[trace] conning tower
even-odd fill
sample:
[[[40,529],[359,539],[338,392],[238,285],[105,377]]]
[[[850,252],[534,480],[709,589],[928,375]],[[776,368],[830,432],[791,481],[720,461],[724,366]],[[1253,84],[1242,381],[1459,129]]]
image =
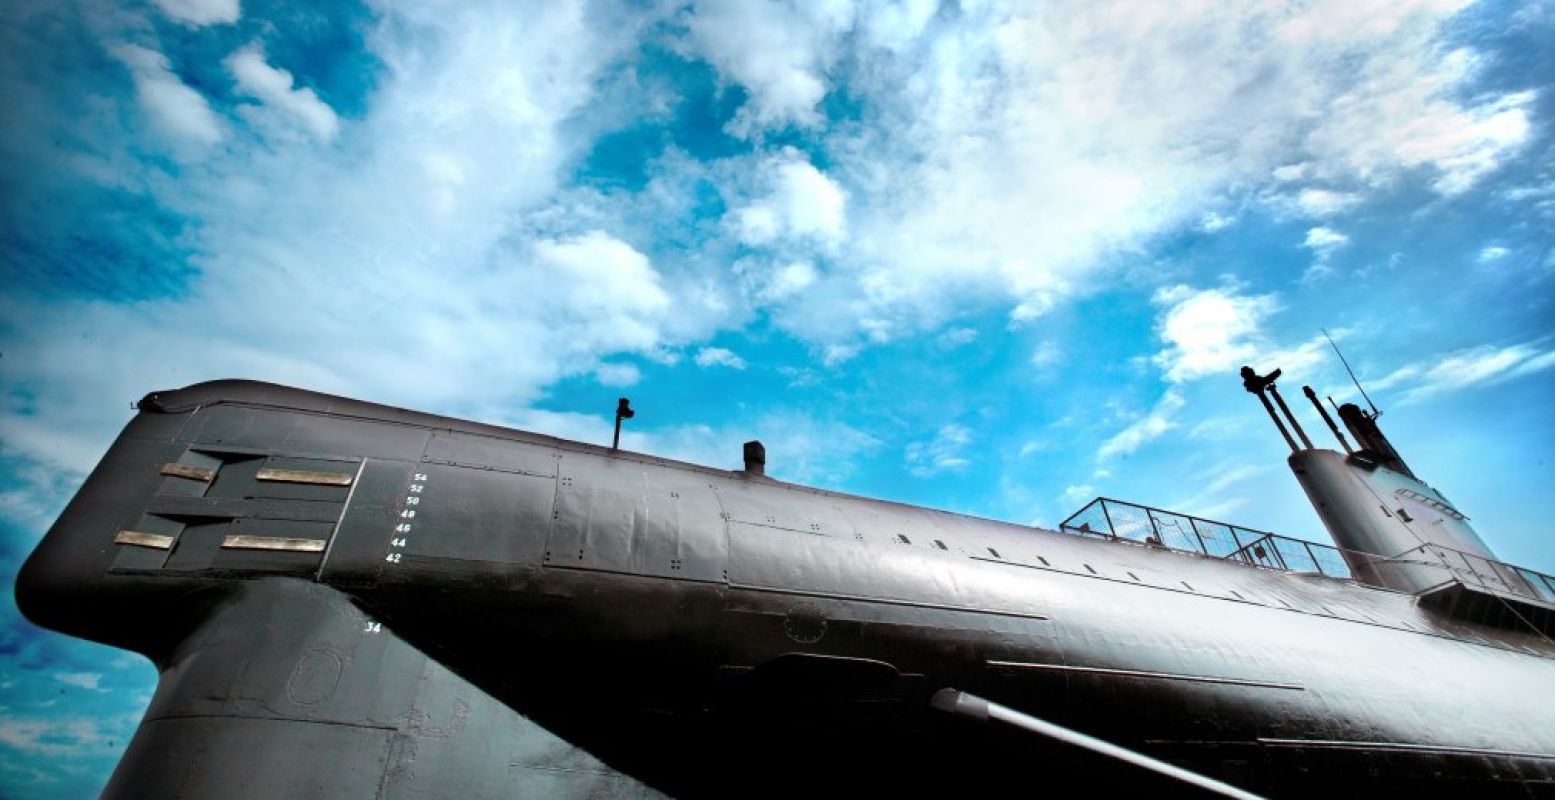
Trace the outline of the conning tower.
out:
[[[1437,490],[1420,480],[1377,425],[1378,412],[1369,413],[1351,402],[1337,406],[1338,416],[1356,443],[1353,448],[1309,385],[1302,391],[1345,452],[1315,447],[1277,389],[1280,369],[1261,376],[1249,366],[1241,369],[1244,389],[1257,396],[1292,452],[1286,461],[1357,579],[1371,585],[1423,595],[1422,601],[1443,603],[1460,610],[1470,607],[1481,618],[1487,610],[1506,611],[1547,625],[1555,609],[1547,587],[1524,576],[1519,568],[1500,562],[1469,523],[1468,517]]]

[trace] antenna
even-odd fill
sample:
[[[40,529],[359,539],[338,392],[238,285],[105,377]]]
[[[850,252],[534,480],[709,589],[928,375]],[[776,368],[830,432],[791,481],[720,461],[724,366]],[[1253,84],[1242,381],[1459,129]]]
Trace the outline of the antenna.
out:
[[[1374,403],[1359,382],[1350,366],[1335,342],[1325,329],[1320,329],[1323,334],[1337,354],[1356,387],[1373,411],[1372,418],[1380,417],[1381,412],[1377,408]]]

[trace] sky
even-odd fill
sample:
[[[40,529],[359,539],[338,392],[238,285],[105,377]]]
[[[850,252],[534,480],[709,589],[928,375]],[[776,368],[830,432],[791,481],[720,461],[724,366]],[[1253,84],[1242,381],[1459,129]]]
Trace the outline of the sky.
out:
[[[1305,382],[1340,401],[1359,399],[1321,331],[1331,332],[1384,414],[1380,422],[1415,472],[1455,501],[1504,560],[1555,573],[1555,414],[1555,2],[1441,0],[935,2],[927,0],[520,3],[471,1],[282,4],[244,0],[9,0],[0,10],[0,570],[0,797],[82,797],[99,791],[136,725],[157,679],[145,658],[36,629],[18,616],[11,589],[18,567],[148,392],[227,376],[263,380],[594,442],[607,442],[617,396],[633,400],[623,447],[737,469],[743,440],[762,439],[775,478],[1050,528],[1096,496],[1115,497],[1322,541],[1327,537],[1282,461],[1286,448],[1235,372],[1284,368],[1291,401]],[[1310,408],[1297,408],[1314,439],[1329,439]]]

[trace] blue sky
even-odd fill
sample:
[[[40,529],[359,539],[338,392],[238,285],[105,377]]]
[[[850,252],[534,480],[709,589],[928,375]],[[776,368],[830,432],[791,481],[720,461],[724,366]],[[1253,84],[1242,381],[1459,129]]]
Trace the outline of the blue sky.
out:
[[[1114,496],[1317,539],[1323,532],[1282,463],[1284,447],[1234,373],[1245,362],[1353,399],[1319,329],[1331,330],[1386,413],[1382,423],[1412,467],[1466,511],[1502,558],[1554,573],[1555,464],[1555,6],[1546,1],[1372,0],[1219,3],[783,2],[281,4],[232,0],[154,0],[151,4],[14,0],[0,10],[0,270],[0,476],[0,571],[9,579],[147,391],[221,377],[254,378],[601,442],[618,394],[640,409],[624,440],[629,448],[735,468],[744,439],[764,439],[776,477],[1049,527],[1096,495]],[[101,787],[148,700],[156,675],[143,658],[41,632],[19,619],[8,587],[0,611],[0,795],[75,798]]]

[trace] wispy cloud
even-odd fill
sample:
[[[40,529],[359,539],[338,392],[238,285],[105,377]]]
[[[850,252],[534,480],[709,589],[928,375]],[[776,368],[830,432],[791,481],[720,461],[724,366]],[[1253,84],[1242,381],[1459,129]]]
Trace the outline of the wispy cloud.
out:
[[[89,690],[102,691],[100,684],[103,677],[102,673],[82,672],[72,673],[55,673],[53,677],[58,681],[67,685]]]
[[[944,331],[938,338],[940,345],[947,348],[953,348],[970,344],[978,338],[979,333],[975,328],[957,327]]]
[[[634,385],[640,381],[641,375],[639,368],[635,364],[625,363],[601,362],[594,370],[595,377],[602,385],[616,387],[624,387]]]
[[[784,301],[805,290],[817,282],[820,276],[818,272],[812,264],[806,261],[794,261],[771,270],[759,287],[756,295],[762,302],[777,303]]]
[[[1365,382],[1372,391],[1393,391],[1403,404],[1412,404],[1443,394],[1476,387],[1487,386],[1530,375],[1555,367],[1555,349],[1546,342],[1530,342],[1500,347],[1486,346],[1463,349],[1401,367],[1379,379]]]
[[[1225,519],[1227,514],[1247,505],[1247,492],[1228,494],[1228,490],[1274,471],[1272,467],[1247,463],[1239,460],[1228,460],[1216,464],[1198,476],[1196,491],[1167,504],[1172,510],[1212,519]]]
[[[853,473],[859,459],[879,449],[881,440],[848,423],[791,410],[774,410],[729,425],[677,424],[642,431],[629,424],[622,432],[622,448],[709,466],[736,469],[741,467],[742,443],[752,439],[763,441],[768,453],[767,473],[779,479],[801,483],[840,482]],[[513,427],[578,441],[608,444],[612,435],[612,418],[604,413],[595,415],[521,408],[493,421]],[[648,406],[634,402],[639,409],[647,410]]]
[[[1331,260],[1335,253],[1349,244],[1350,240],[1346,234],[1324,226],[1309,228],[1302,245],[1313,252],[1313,260],[1302,276],[1303,282],[1313,282],[1331,275],[1334,271]]]
[[[998,293],[1011,298],[1011,320],[1026,323],[1091,287],[1109,257],[1186,223],[1221,230],[1226,193],[1302,182],[1291,200],[1305,213],[1323,218],[1349,210],[1406,174],[1424,173],[1445,193],[1459,192],[1517,153],[1527,138],[1528,99],[1519,94],[1475,95],[1475,103],[1447,101],[1471,76],[1472,52],[1442,50],[1437,33],[1459,6],[1420,0],[1383,9],[1323,2],[1295,10],[1273,4],[1228,9],[1213,5],[1159,14],[1099,5],[1052,8],[1036,14],[994,3],[965,8],[955,15],[934,14],[931,4],[861,10],[846,2],[811,8],[701,3],[688,16],[688,51],[700,51],[725,79],[748,93],[736,130],[742,136],[813,129],[826,92],[841,85],[870,112],[901,125],[845,126],[818,136],[837,158],[822,171],[846,198],[846,238],[831,236],[838,256],[819,300],[786,308],[778,324],[821,345],[865,346],[941,325],[965,302]],[[781,241],[780,203],[763,202],[732,209],[730,231],[758,248]]]
[[[905,449],[905,461],[909,472],[918,477],[927,477],[946,472],[965,470],[971,463],[964,451],[973,438],[970,429],[956,424],[947,424],[939,429],[931,440],[910,443]]]
[[[1097,461],[1104,461],[1120,456],[1130,455],[1146,444],[1157,439],[1177,426],[1174,417],[1186,404],[1181,392],[1169,388],[1151,410],[1105,441],[1097,451]]]
[[[114,54],[130,69],[139,106],[156,130],[171,141],[175,151],[187,157],[202,154],[224,138],[224,126],[203,95],[187,85],[171,71],[169,59],[161,53],[146,47],[130,44],[120,44],[113,49]]]
[[[195,27],[207,25],[236,22],[240,16],[240,0],[153,0],[154,4],[166,15],[175,20]]]
[[[1096,493],[1094,487],[1088,484],[1079,484],[1066,486],[1061,495],[1060,500],[1069,504],[1075,505],[1096,498]]]
[[[1349,236],[1327,227],[1319,226],[1308,229],[1302,245],[1320,256],[1324,256],[1349,243]]]
[[[1481,249],[1477,255],[1476,261],[1481,264],[1487,264],[1499,261],[1505,258],[1511,251],[1505,247],[1494,245],[1489,245]]]
[[[1231,216],[1211,211],[1202,216],[1199,227],[1201,231],[1208,233],[1213,233],[1226,229],[1235,223],[1235,218]]]
[[[0,744],[27,753],[54,758],[77,758],[98,753],[109,749],[108,734],[97,720],[79,717],[66,717],[43,719],[0,716]]]
[[[1316,217],[1325,217],[1334,215],[1352,208],[1361,202],[1361,195],[1316,188],[1308,188],[1300,191],[1295,198],[1295,204],[1305,214]],[[1309,231],[1307,246],[1312,247],[1312,236]]]
[[[1046,340],[1037,345],[1033,350],[1029,362],[1030,366],[1039,371],[1051,369],[1063,361],[1064,357],[1063,349],[1055,342],[1051,340]]]
[[[232,54],[225,62],[241,92],[257,99],[266,107],[272,108],[302,127],[316,139],[326,142],[334,139],[339,129],[339,121],[333,109],[320,100],[311,88],[295,86],[292,74],[267,63],[261,45],[253,44]]]
[[[697,365],[703,367],[720,366],[742,371],[747,366],[744,360],[729,349],[716,347],[706,347],[699,350],[693,359]]]
[[[882,443],[873,436],[847,423],[792,411],[774,411],[737,424],[715,428],[701,425],[673,426],[644,436],[645,451],[698,463],[737,469],[741,466],[742,442],[753,439],[762,441],[767,451],[767,474],[782,480],[804,483],[836,484],[850,476],[861,458],[879,448]]]

